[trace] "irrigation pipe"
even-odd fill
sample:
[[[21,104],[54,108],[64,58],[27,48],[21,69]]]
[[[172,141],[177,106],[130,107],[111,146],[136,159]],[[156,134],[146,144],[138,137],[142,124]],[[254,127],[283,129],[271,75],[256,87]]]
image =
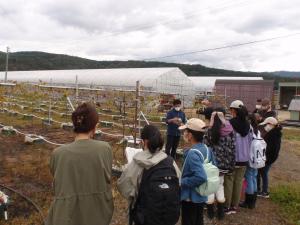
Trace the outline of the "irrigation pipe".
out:
[[[41,219],[42,220],[44,225],[46,224],[45,221],[45,217],[44,219],[43,214],[41,209],[35,202],[25,195],[18,191],[12,188],[2,184],[0,184],[0,187],[4,188],[13,192],[17,194],[27,201],[33,205],[39,214]]]
[[[36,136],[40,138],[45,141],[45,142],[53,145],[60,146],[64,145],[65,144],[56,143],[48,140],[44,137],[40,135],[36,135],[34,134]],[[27,134],[20,131],[14,128],[13,130],[18,134],[20,134],[24,136],[29,136],[33,134],[28,134]],[[7,125],[1,124],[0,125],[4,127]]]

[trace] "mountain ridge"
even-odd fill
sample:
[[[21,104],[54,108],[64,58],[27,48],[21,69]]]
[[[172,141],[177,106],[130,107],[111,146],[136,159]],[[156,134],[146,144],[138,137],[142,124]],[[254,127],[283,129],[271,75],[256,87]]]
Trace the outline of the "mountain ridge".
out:
[[[274,79],[277,81],[282,81],[300,78],[300,72],[288,71],[262,72],[263,73],[253,72],[249,72],[229,70],[213,68],[208,67],[198,64],[193,65],[189,64],[170,63],[153,61],[136,61],[132,60],[124,61],[99,61],[70,55],[50,53],[38,51],[22,51],[18,52],[12,52],[9,56],[9,71],[34,70],[50,70],[73,69],[97,69],[120,68],[139,68],[162,67],[178,67],[189,76],[262,76],[266,79]],[[0,51],[0,72],[5,70],[6,53]]]

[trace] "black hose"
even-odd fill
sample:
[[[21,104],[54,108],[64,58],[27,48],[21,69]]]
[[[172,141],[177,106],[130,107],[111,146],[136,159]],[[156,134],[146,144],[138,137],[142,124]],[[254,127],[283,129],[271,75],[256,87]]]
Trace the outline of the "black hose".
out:
[[[0,187],[2,187],[15,193],[19,195],[27,201],[33,205],[39,214],[44,225],[45,225],[45,219],[44,219],[42,211],[40,207],[28,197],[16,190],[10,187],[6,186],[2,184],[0,184]]]

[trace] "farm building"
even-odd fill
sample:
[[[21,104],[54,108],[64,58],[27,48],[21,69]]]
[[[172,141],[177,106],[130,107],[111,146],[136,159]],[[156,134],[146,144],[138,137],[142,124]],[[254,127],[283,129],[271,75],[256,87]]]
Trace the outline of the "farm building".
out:
[[[215,95],[223,99],[225,105],[228,107],[231,102],[238,99],[244,102],[247,107],[249,111],[254,111],[256,103],[258,99],[267,98],[271,100],[273,99],[274,80],[216,80],[215,87]]]
[[[290,104],[295,95],[300,95],[300,83],[296,82],[280,82],[279,85],[279,89],[278,93],[279,99],[279,105],[284,108],[287,108]]]
[[[263,78],[261,77],[227,77],[209,76],[198,76],[196,77],[189,77],[193,83],[194,85],[196,94],[199,94],[204,95],[208,94],[208,95],[212,93],[214,89],[216,80],[220,79],[225,80],[263,80]]]
[[[300,96],[298,96],[300,95],[296,96],[296,98],[292,100],[290,104],[288,109],[290,112],[290,120],[292,120],[299,121],[300,119]]]
[[[170,67],[168,68],[135,68],[113,69],[95,69],[73,70],[55,70],[33,71],[14,71],[8,73],[8,80],[12,81],[34,83],[44,83],[58,86],[75,87],[76,83],[76,75],[78,79],[78,86],[80,87],[113,89],[130,90],[135,90],[136,81],[140,81],[140,83],[142,90],[168,94],[173,94],[180,98],[184,99],[186,105],[192,105],[194,97],[194,87],[192,81],[187,76],[187,75],[178,68]],[[3,75],[0,77],[4,77],[4,73]]]

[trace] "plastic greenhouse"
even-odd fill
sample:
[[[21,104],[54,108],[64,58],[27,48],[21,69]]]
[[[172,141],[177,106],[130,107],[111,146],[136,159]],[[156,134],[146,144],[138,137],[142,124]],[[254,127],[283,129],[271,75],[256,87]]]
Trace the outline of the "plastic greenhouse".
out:
[[[185,105],[188,106],[192,104],[194,99],[194,86],[192,81],[187,76],[187,75],[178,68],[172,67],[166,68],[135,68],[113,69],[93,69],[71,70],[54,70],[32,71],[12,71],[8,73],[8,80],[12,81],[34,83],[38,83],[43,82],[49,84],[58,86],[73,87],[76,85],[76,77],[77,75],[79,87],[96,88],[118,89],[129,90],[135,90],[136,81],[139,81],[141,86],[144,90],[168,94],[176,94],[179,98],[184,99]],[[0,77],[4,77],[4,74]]]

